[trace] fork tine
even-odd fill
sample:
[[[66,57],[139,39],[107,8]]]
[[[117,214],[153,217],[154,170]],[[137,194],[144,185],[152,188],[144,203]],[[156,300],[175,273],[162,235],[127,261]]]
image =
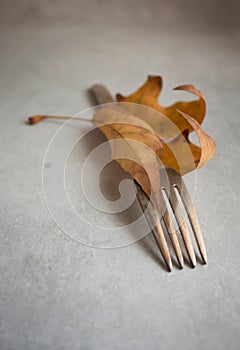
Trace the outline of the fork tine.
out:
[[[207,264],[207,255],[205,245],[203,238],[195,209],[188,191],[186,186],[183,180],[182,181],[181,186],[181,190],[180,191],[177,185],[177,189],[180,195],[186,211],[188,215],[191,226],[198,246],[199,251],[202,257],[204,263]]]
[[[157,243],[161,251],[165,261],[169,269],[169,271],[172,271],[172,262],[171,258],[167,244],[162,228],[162,227],[160,222],[158,218],[156,226],[152,230]]]
[[[163,216],[163,220],[166,227],[172,243],[173,247],[179,263],[181,269],[182,268],[184,267],[184,261],[181,249],[176,232],[175,233],[175,228],[173,224],[172,220],[167,208],[166,209]]]
[[[185,221],[183,215],[177,196],[175,192],[174,187],[171,186],[170,189],[169,197],[169,201],[177,221],[179,228],[180,232],[181,232],[186,249],[191,262],[194,268],[196,265],[196,257],[188,229]]]
[[[152,230],[155,239],[159,247],[163,257],[170,272],[172,269],[172,262],[170,254],[164,234],[161,225],[157,212],[149,201],[148,197],[145,194],[139,185],[136,181],[134,181],[136,186],[137,192],[137,196],[139,203],[150,226],[151,227],[155,226]],[[145,210],[149,207],[149,211]]]

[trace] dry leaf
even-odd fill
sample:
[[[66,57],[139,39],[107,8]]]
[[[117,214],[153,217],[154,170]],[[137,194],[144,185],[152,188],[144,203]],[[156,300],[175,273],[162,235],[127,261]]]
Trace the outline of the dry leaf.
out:
[[[186,130],[192,131],[193,129],[186,119],[176,111],[179,110],[189,115],[193,118],[200,124],[202,123],[206,112],[206,105],[204,97],[201,92],[192,85],[182,85],[175,88],[174,90],[184,90],[197,96],[198,100],[187,102],[178,102],[168,107],[164,107],[158,104],[158,99],[162,89],[162,78],[159,76],[148,76],[147,82],[134,93],[125,97],[118,93],[116,96],[118,102],[128,102],[146,105],[161,113],[156,114],[149,111],[145,117],[141,116],[160,136],[163,140],[165,139],[177,137],[181,133]],[[131,111],[135,116],[134,110],[134,106],[133,105]],[[168,121],[172,121],[172,124]],[[131,108],[130,104],[129,108]],[[165,116],[167,116],[167,120]]]
[[[158,211],[162,206],[162,199],[159,169],[159,158],[164,165],[174,169],[183,175],[202,166],[215,155],[216,147],[213,139],[207,134],[202,131],[200,125],[204,118],[206,111],[206,105],[205,100],[201,92],[192,85],[181,85],[174,90],[183,90],[198,96],[198,100],[187,102],[178,102],[168,107],[164,107],[158,104],[158,98],[162,88],[162,78],[159,76],[149,76],[147,82],[134,93],[132,95],[124,97],[118,93],[117,98],[118,102],[131,102],[120,105],[125,109],[114,106],[109,106],[98,110],[95,114],[93,120],[95,124],[104,134],[109,141],[112,158],[118,162],[120,166],[136,180],[150,199]],[[44,116],[38,116],[29,117],[30,124],[34,124],[45,118],[70,119],[70,117]],[[196,132],[199,139],[200,146],[193,144],[189,139],[189,135],[192,131]],[[138,105],[144,105],[149,107],[142,110]]]
[[[109,143],[111,150],[112,159],[116,160],[121,167],[127,172],[137,181],[158,211],[162,209],[162,199],[158,156],[157,158],[156,152],[160,150],[162,146],[162,143],[159,137],[150,126],[140,119],[127,113],[124,111],[115,107],[106,107],[98,110],[95,114],[93,120],[95,124],[103,132],[107,139],[111,141]]]

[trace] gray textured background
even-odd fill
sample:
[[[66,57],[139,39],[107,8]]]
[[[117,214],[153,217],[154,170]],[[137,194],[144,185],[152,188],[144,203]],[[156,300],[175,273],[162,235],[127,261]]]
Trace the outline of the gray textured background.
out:
[[[239,235],[239,169],[240,106],[239,91],[240,82],[239,67],[239,9],[234,1],[47,1],[0,1],[0,72],[1,176],[0,313],[0,350],[67,349],[95,350],[110,349],[239,349],[240,338],[239,263],[240,240]],[[94,82],[103,82],[114,92],[130,93],[142,83],[148,73],[164,75],[165,81],[161,102],[166,103],[184,96],[170,91],[174,86],[185,83],[193,83],[203,91],[208,100],[208,114],[203,128],[215,137],[218,149],[216,158],[199,171],[196,198],[195,202],[208,250],[209,264],[203,267],[199,262],[195,271],[187,266],[181,271],[175,267],[171,274],[167,273],[159,262],[159,253],[150,235],[140,242],[125,248],[112,250],[99,250],[82,246],[67,238],[53,222],[44,203],[41,184],[41,170],[43,158],[47,145],[60,124],[42,123],[32,129],[23,123],[28,115],[39,113],[74,114],[91,105],[85,90]]]

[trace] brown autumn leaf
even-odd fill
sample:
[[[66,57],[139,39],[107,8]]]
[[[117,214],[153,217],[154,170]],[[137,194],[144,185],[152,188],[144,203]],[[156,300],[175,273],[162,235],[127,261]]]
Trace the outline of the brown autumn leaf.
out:
[[[198,97],[198,100],[181,102],[177,102],[167,107],[163,107],[157,102],[162,89],[162,76],[153,76],[149,75],[146,83],[137,90],[137,91],[130,95],[125,97],[119,93],[116,96],[118,102],[127,102],[145,105],[161,113],[156,114],[149,111],[146,116],[141,116],[160,136],[163,140],[165,139],[177,137],[181,133],[186,130],[192,131],[193,127],[189,124],[187,120],[176,111],[179,110],[189,115],[193,118],[201,125],[206,113],[206,103],[204,97],[201,92],[192,85],[191,84],[178,86],[173,90],[182,90],[193,94]],[[134,114],[134,105],[130,105],[126,107],[131,109],[130,113]],[[168,121],[172,121],[172,124]]]
[[[162,209],[162,201],[161,186],[159,170],[159,162],[156,153],[158,151],[162,148],[162,143],[159,137],[149,125],[142,120],[116,107],[106,107],[98,110],[95,114],[93,120],[96,125],[106,137],[110,141],[109,144],[111,151],[111,157],[127,172],[137,181],[158,211]]]
[[[161,206],[161,187],[159,171],[159,163],[157,159],[156,154],[164,165],[174,169],[183,175],[202,166],[215,155],[216,147],[212,138],[201,130],[200,125],[204,118],[206,110],[205,100],[201,92],[192,85],[183,85],[175,89],[191,92],[199,97],[198,101],[184,102],[178,102],[168,107],[163,107],[159,105],[157,100],[162,88],[162,78],[158,76],[149,76],[147,82],[133,94],[125,98],[118,94],[117,97],[119,101],[130,102],[122,104],[120,109],[115,106],[101,108],[95,113],[93,121],[97,127],[99,127],[109,141],[118,141],[110,143],[112,158],[118,162],[120,166],[136,180],[153,203],[158,211]],[[35,116],[28,119],[30,124],[34,124],[45,118],[69,119],[71,117],[43,116]],[[199,139],[200,146],[193,144],[189,139],[189,135],[191,131],[196,132]],[[139,113],[139,104],[145,105],[152,108],[145,108],[143,113]]]

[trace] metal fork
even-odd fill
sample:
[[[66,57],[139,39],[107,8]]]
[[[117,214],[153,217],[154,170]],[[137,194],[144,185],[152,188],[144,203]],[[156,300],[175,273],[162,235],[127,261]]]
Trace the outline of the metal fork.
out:
[[[186,219],[188,218],[191,227],[194,234],[197,245],[203,261],[206,265],[207,261],[207,256],[204,241],[201,232],[195,209],[186,186],[181,176],[174,170],[170,168],[160,168],[160,175],[162,186],[162,190],[165,194],[165,197],[163,194],[163,204],[164,208],[163,212],[162,223],[158,217],[156,211],[151,204],[147,219],[152,226],[152,219],[156,223],[156,227],[153,229],[153,233],[159,246],[170,272],[172,268],[172,262],[165,236],[164,235],[162,225],[164,222],[180,266],[182,269],[184,265],[184,260],[178,236],[181,234],[189,259],[193,268],[196,266],[196,257],[189,231]],[[149,200],[139,185],[135,181],[137,190],[137,196],[143,211],[145,212],[149,204]],[[177,225],[177,229],[174,224],[174,219]],[[183,214],[187,214],[187,218],[185,218]]]
[[[196,267],[196,257],[189,231],[187,223],[184,216],[184,210],[187,216],[195,238],[203,263],[207,264],[207,256],[204,241],[201,232],[195,209],[185,184],[181,176],[174,170],[170,168],[162,167],[160,169],[160,175],[162,186],[162,202],[164,207],[162,221],[159,217],[156,211],[143,191],[135,180],[137,198],[149,224],[153,227],[152,231],[169,271],[172,271],[172,260],[163,228],[163,224],[164,224],[168,233],[174,250],[181,269],[184,265],[184,259],[178,236],[181,234],[192,267]],[[105,86],[98,84],[94,84],[90,90],[98,104],[101,104],[114,102],[113,98]],[[175,227],[177,223],[177,228]]]

